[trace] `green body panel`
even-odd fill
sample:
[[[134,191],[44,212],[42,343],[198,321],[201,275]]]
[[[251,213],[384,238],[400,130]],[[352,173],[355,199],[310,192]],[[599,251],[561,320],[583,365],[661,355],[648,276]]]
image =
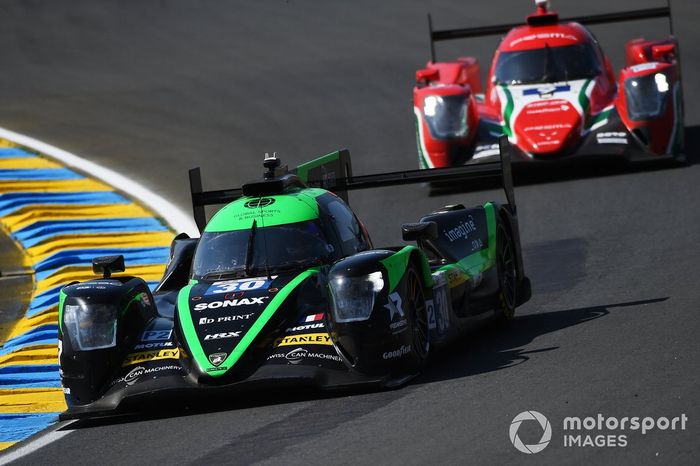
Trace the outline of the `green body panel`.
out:
[[[298,166],[296,170],[296,175],[302,182],[307,183],[308,181],[308,175],[309,171],[320,166],[339,159],[340,151],[336,151]]]
[[[454,264],[448,264],[437,270],[442,271],[449,271],[457,267],[470,279],[495,266],[496,258],[496,226],[497,222],[496,217],[497,213],[493,204],[489,202],[484,205],[487,220],[488,240],[488,247],[482,250],[465,257]]]
[[[203,350],[197,335],[189,308],[189,294],[193,285],[189,285],[180,290],[177,300],[178,314],[187,342],[194,358],[200,368],[209,375],[213,377],[220,377],[233,367],[284,301],[294,289],[306,279],[318,273],[318,268],[313,268],[300,273],[276,294],[259,317],[222,364],[218,367],[211,364]],[[179,311],[184,308],[188,311]],[[214,372],[206,371],[209,369]]]
[[[386,270],[389,278],[389,293],[394,290],[402,278],[408,266],[411,255],[415,250],[421,259],[421,270],[423,274],[424,282],[427,287],[433,287],[433,282],[430,268],[424,253],[415,246],[409,245],[387,258],[380,261]]]
[[[303,190],[303,194],[307,196],[316,199],[314,198],[318,197],[322,195],[330,192],[326,190],[321,188],[307,188]]]
[[[289,193],[281,195],[265,196],[265,199],[273,199],[272,203],[263,207],[246,207],[246,203],[260,198],[244,197],[227,205],[216,213],[206,226],[205,232],[221,232],[250,229],[255,218],[258,228],[301,222],[316,219],[319,215],[318,205],[314,198],[318,196],[317,189],[305,189],[295,193]]]
[[[58,319],[59,327],[62,333],[63,333],[63,326],[62,328],[63,316],[64,303],[66,296],[62,288],[59,293],[59,300],[58,315]]]

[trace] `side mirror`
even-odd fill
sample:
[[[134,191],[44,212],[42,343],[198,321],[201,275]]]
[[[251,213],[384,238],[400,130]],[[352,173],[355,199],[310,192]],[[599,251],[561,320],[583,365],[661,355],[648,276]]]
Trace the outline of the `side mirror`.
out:
[[[416,72],[416,81],[421,83],[425,83],[439,79],[439,69],[421,69]]]
[[[412,223],[402,224],[402,232],[403,240],[406,241],[432,240],[438,238],[438,228],[436,222],[428,221],[430,222]]]
[[[96,274],[102,274],[104,278],[109,278],[113,272],[124,272],[125,268],[124,255],[115,255],[113,256],[106,256],[96,257],[92,259],[93,272]]]
[[[675,44],[660,44],[652,46],[652,56],[654,60],[659,61],[667,60],[675,51]]]

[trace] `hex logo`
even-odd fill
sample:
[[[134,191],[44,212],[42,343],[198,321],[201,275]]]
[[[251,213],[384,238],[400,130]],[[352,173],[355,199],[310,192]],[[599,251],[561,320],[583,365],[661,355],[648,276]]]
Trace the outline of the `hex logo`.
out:
[[[224,339],[231,338],[239,338],[241,333],[241,331],[230,331],[232,332],[227,332],[212,334],[207,334],[204,338],[205,341],[208,340]]]
[[[255,199],[247,202],[243,205],[247,208],[263,208],[272,205],[275,201],[275,199],[271,198],[258,198],[260,199]]]
[[[517,450],[527,454],[533,454],[542,451],[550,442],[552,435],[552,431],[551,426],[547,418],[542,414],[536,411],[525,411],[517,415],[513,420],[510,426],[509,433],[511,442]],[[538,443],[529,445],[525,445],[518,436],[518,431],[523,421],[537,421],[541,427],[543,432],[541,437]]]

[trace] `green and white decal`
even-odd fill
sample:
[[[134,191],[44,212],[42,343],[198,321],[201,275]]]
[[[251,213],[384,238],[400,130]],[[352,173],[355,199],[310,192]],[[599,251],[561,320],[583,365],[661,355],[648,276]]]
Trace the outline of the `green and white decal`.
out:
[[[423,130],[422,119],[421,112],[419,108],[414,106],[414,112],[416,128],[416,134],[418,151],[419,159],[419,168],[426,169],[435,168],[434,165],[426,155],[428,152],[426,148]]]

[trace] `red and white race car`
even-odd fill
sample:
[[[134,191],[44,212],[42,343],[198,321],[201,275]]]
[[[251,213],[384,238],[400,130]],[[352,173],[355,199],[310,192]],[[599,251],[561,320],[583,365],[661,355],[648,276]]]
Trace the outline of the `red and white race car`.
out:
[[[432,58],[425,68],[417,71],[414,100],[420,168],[437,168],[492,160],[498,157],[497,137],[505,134],[514,147],[514,162],[550,161],[583,156],[616,156],[631,160],[671,158],[683,160],[683,108],[678,45],[674,37],[658,41],[634,39],[626,43],[626,63],[616,79],[611,65],[593,34],[584,25],[671,16],[667,7],[560,20],[555,12],[549,10],[547,0],[536,0],[537,11],[527,17],[526,25],[515,24],[463,29],[434,31],[429,17]],[[473,57],[459,58],[451,63],[435,61],[434,41],[437,41],[506,33],[494,56],[483,94],[478,61]]]

